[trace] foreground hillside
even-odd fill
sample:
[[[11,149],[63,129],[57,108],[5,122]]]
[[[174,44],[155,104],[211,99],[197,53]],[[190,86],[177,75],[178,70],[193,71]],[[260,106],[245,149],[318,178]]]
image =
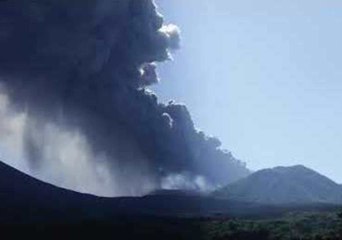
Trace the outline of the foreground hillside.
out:
[[[341,186],[324,176],[314,171],[303,166],[299,165],[300,166],[286,167],[278,167],[271,169],[266,169],[258,171],[243,179],[233,183],[215,193],[216,196],[224,197],[240,201],[256,202],[266,204],[297,204],[320,203],[342,203],[342,190]]]
[[[280,218],[272,219],[249,220],[222,218],[187,218],[153,217],[123,217],[108,221],[88,221],[65,225],[61,224],[57,225],[43,224],[38,227],[31,225],[22,226],[19,233],[16,228],[10,226],[6,228],[2,228],[2,234],[10,233],[12,236],[24,234],[39,239],[49,239],[53,236],[57,239],[74,239],[94,237],[96,239],[108,238],[119,239],[145,239],[152,240],[156,239],[171,240],[249,240],[342,240],[342,214],[338,212],[323,213],[313,212],[294,212]]]

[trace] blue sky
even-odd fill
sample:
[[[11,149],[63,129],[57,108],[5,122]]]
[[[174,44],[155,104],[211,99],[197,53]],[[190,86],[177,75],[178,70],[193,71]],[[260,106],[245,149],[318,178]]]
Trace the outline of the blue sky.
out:
[[[220,138],[224,147],[232,151],[234,155],[246,162],[252,170],[281,165],[303,164],[321,172],[336,181],[342,183],[342,6],[342,1],[335,0],[278,0],[241,0],[237,1],[227,0],[156,0],[167,21],[178,24],[182,30],[182,49],[174,55],[175,61],[160,65],[161,83],[153,88],[163,100],[175,99],[188,105],[197,127]]]

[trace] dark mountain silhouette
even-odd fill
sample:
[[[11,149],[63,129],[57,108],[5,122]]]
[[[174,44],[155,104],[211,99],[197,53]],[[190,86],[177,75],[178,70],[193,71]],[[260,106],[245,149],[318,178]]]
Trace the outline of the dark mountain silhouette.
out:
[[[80,211],[87,208],[95,202],[96,202],[97,197],[85,194],[78,193],[57,187],[34,178],[11,167],[1,162],[0,163],[0,214],[0,223],[21,223],[47,221],[50,220],[63,222],[66,219],[73,221],[73,217],[80,217]]]
[[[146,196],[140,197],[131,197],[107,198],[84,194],[60,188],[41,181],[23,173],[1,162],[0,163],[0,225],[7,224],[71,224],[92,221],[108,222],[112,223],[117,221],[123,216],[130,218],[153,216],[156,217],[210,216],[219,214],[223,216],[236,217],[276,215],[286,212],[288,208],[271,207],[260,204],[215,197],[215,196],[201,194],[197,192],[180,190],[164,190],[156,191]],[[304,208],[309,208],[322,209],[336,207],[332,205],[308,205]],[[303,208],[303,206],[293,206],[290,208]]]
[[[215,213],[225,213],[233,215],[246,215],[255,214],[261,211],[263,207],[256,204],[236,202],[213,198],[193,191],[177,190],[160,190],[143,197],[131,197],[109,198],[80,193],[65,189],[43,182],[0,162],[0,224],[9,224],[56,223],[68,224],[89,221],[114,221],[120,216],[126,216],[130,217],[137,216],[196,216],[209,215]]]
[[[101,221],[111,219],[115,219],[119,216],[172,216],[209,214],[211,212],[230,212],[233,214],[241,214],[238,209],[255,208],[255,212],[257,209],[254,204],[248,204],[233,202],[227,204],[227,200],[216,200],[194,192],[173,190],[173,191],[160,190],[143,197],[104,198],[63,189],[36,179],[9,166],[4,163],[0,162],[0,224],[23,223],[54,223],[59,222],[64,224],[85,221],[89,220],[94,221]],[[249,214],[254,211],[245,212]]]
[[[240,201],[245,201],[256,202],[266,204],[295,204],[318,203],[342,203],[342,191],[341,186],[324,176],[312,170],[301,165],[290,167],[278,167],[270,169],[266,169],[258,171],[245,178],[231,184],[219,190],[214,193],[215,196],[224,197]]]

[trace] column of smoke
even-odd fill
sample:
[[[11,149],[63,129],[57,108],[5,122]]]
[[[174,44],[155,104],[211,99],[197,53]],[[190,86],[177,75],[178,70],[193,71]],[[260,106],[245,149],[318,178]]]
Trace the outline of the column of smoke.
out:
[[[49,182],[79,191],[111,196],[144,194],[157,188],[168,188],[207,189],[211,186],[227,183],[249,173],[244,165],[230,154],[220,149],[220,143],[216,138],[208,137],[196,129],[185,106],[171,102],[167,104],[158,103],[156,96],[145,88],[150,85],[158,82],[155,63],[171,59],[170,50],[179,47],[179,29],[173,25],[165,25],[152,0],[86,0],[82,1],[52,0],[29,1],[23,0],[6,0],[0,2],[0,143],[3,160],[20,169]]]

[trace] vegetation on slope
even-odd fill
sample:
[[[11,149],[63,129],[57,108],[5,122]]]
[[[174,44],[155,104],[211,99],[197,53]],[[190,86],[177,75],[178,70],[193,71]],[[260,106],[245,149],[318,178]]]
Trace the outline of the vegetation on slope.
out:
[[[233,239],[237,240],[241,239],[246,240],[251,239],[255,240],[259,239],[268,240],[307,240],[311,239],[320,240],[325,240],[342,239],[342,213],[292,213],[283,218],[270,220],[259,220],[255,221],[249,220],[215,220],[205,223],[207,235],[206,239],[215,240]]]
[[[10,232],[12,236],[16,233],[24,234],[27,236],[35,236],[39,239],[46,236],[53,236],[57,238],[69,238],[93,237],[111,239],[158,239],[169,240],[173,239],[180,240],[245,240],[330,240],[338,240],[342,239],[342,212],[300,213],[290,213],[282,218],[272,219],[261,219],[257,220],[245,219],[235,219],[203,218],[199,219],[185,218],[128,217],[122,217],[115,220],[92,221],[65,225],[57,225],[22,226],[22,231],[14,231],[13,226],[6,228],[2,227],[2,233]]]

